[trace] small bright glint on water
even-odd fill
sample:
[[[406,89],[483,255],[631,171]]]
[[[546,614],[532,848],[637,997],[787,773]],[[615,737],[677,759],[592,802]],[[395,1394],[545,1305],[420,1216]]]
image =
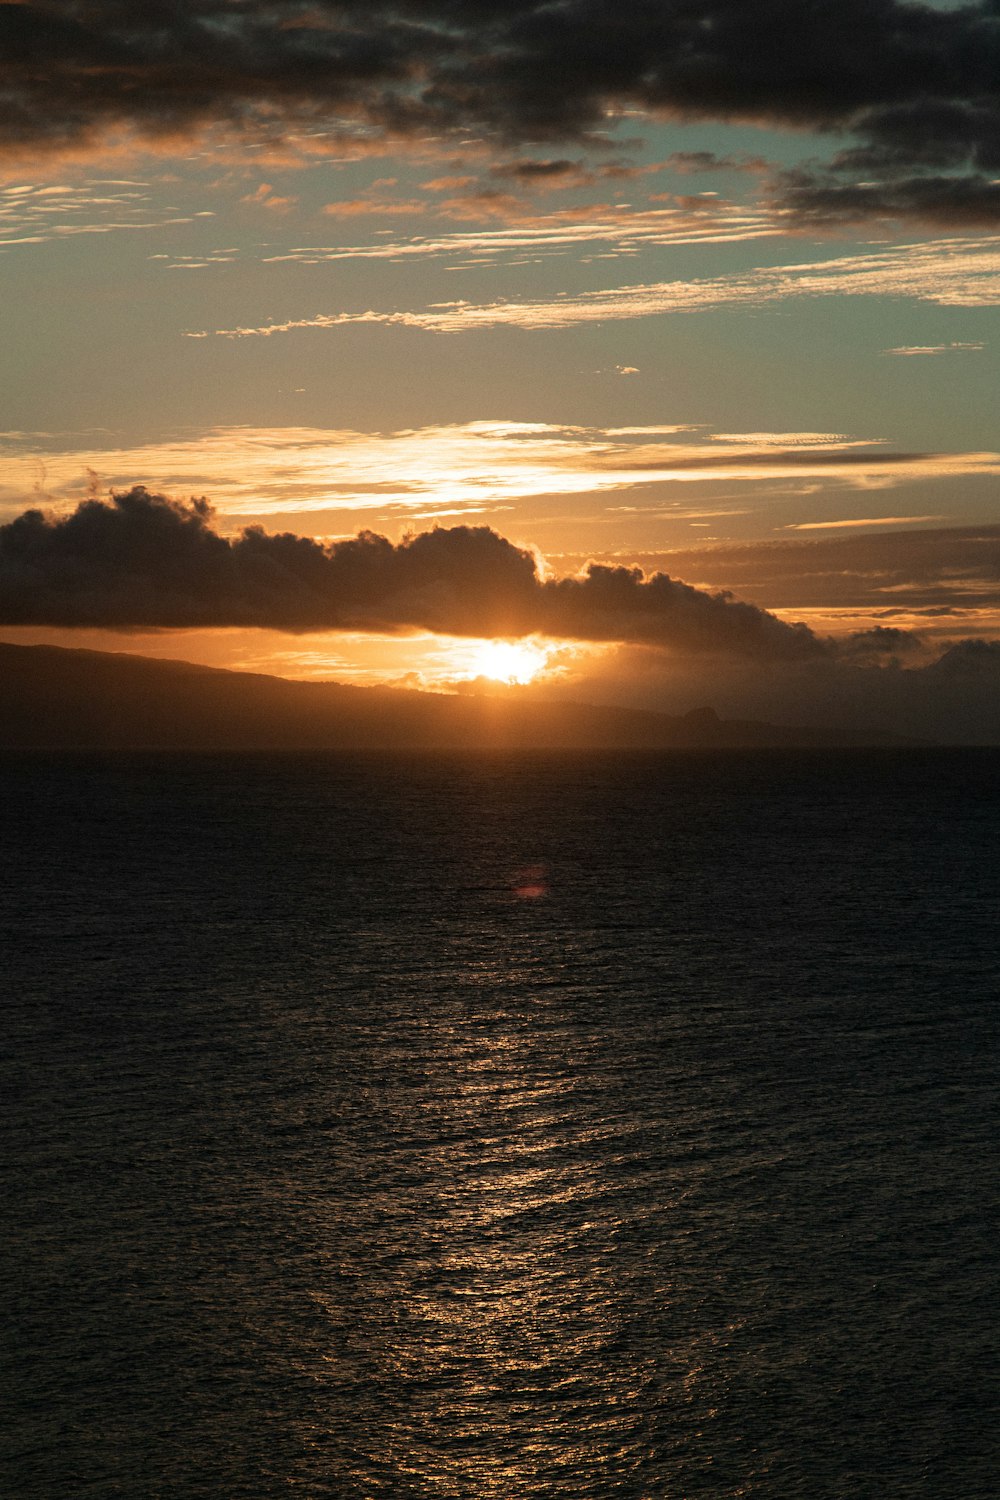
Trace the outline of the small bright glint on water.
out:
[[[534,644],[522,642],[492,641],[486,643],[477,651],[473,660],[473,667],[476,675],[511,684],[527,684],[540,672],[547,662],[548,651]]]

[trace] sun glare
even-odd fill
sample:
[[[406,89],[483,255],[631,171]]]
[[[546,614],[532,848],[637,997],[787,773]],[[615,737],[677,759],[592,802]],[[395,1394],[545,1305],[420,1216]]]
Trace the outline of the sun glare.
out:
[[[513,685],[526,685],[545,667],[549,652],[534,644],[523,642],[492,641],[484,643],[476,652],[471,664],[475,675]]]

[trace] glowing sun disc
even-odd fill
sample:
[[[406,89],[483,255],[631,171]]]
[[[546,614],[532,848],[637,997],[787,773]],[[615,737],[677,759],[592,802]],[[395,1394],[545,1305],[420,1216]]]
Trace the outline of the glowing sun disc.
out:
[[[492,641],[486,643],[478,649],[472,662],[475,675],[510,684],[524,685],[530,682],[546,664],[548,652],[537,645],[521,642]]]

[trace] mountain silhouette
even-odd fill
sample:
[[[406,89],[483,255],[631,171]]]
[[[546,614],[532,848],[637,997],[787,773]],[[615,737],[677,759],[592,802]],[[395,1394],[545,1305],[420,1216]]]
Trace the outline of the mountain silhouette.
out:
[[[850,743],[899,743],[886,736],[850,737],[815,729],[719,718],[708,706],[679,718],[649,711],[529,698],[516,691],[478,696],[440,694],[403,689],[306,682],[126,654],[0,643],[0,748],[11,750],[199,750],[608,749],[842,745]]]

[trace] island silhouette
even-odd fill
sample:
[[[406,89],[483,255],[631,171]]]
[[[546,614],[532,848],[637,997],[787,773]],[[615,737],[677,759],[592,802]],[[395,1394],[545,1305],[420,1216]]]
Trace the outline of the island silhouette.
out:
[[[683,716],[567,701],[546,701],[515,689],[480,696],[302,681],[128,654],[0,643],[0,748],[8,750],[172,750],[176,751],[357,750],[483,750],[506,749],[623,750],[683,748],[822,747],[911,743],[892,735],[723,719],[707,704]]]

